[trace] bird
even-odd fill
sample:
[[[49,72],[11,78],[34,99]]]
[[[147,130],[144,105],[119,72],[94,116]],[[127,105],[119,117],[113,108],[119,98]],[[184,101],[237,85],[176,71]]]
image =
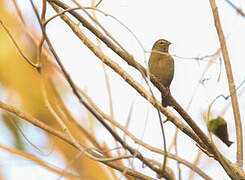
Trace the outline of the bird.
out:
[[[168,53],[170,42],[164,39],[160,39],[155,42],[152,48],[151,54],[148,62],[149,72],[155,76],[161,83],[162,85],[166,87],[169,91],[170,92],[169,88],[174,76],[174,60],[172,56]],[[168,101],[164,95],[162,95],[162,104],[165,108],[166,107],[169,105]]]
[[[234,143],[235,142],[233,142],[229,140],[229,136],[227,128],[227,122],[221,117],[219,116],[215,119],[209,120],[207,123],[208,131],[212,133],[222,141],[229,147]]]

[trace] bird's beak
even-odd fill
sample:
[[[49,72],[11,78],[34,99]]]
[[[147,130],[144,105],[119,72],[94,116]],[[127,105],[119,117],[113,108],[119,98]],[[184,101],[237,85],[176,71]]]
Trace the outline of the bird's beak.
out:
[[[173,43],[169,42],[168,41],[168,45],[171,45]]]

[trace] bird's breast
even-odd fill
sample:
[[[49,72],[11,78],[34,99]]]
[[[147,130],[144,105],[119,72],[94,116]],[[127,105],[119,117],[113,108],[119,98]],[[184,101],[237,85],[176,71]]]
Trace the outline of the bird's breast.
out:
[[[151,55],[149,62],[149,68],[150,72],[156,76],[165,87],[169,87],[170,84],[173,78],[174,72],[174,63],[173,58],[169,55],[160,55],[162,56],[152,57]]]

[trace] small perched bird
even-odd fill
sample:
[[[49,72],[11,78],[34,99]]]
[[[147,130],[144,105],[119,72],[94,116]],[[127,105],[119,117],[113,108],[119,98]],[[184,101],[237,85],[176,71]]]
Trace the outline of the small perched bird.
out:
[[[162,84],[163,85],[169,90],[169,87],[172,81],[174,74],[174,61],[172,57],[168,52],[169,46],[171,43],[166,40],[163,39],[159,39],[161,40],[156,41],[153,46],[152,49],[148,64],[150,73],[157,77]],[[165,108],[168,104],[168,102],[166,98],[162,95],[162,104]]]
[[[227,122],[221,117],[219,116],[215,119],[209,120],[207,123],[208,130],[221,140],[229,147],[234,143],[231,141],[229,141],[229,137],[227,127]]]

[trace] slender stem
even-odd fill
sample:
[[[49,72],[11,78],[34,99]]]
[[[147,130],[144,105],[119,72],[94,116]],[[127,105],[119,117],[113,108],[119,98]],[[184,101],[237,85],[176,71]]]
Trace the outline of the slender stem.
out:
[[[229,0],[225,0],[231,7],[237,11],[237,13],[244,17],[245,17],[245,13],[243,12],[241,8],[239,8]]]
[[[10,38],[11,40],[14,44],[20,54],[26,61],[27,62],[33,67],[35,68],[39,68],[38,64],[33,63],[31,59],[30,59],[26,56],[25,55],[22,51],[21,49],[12,35],[8,29],[4,24],[2,20],[0,18],[0,24],[4,29]]]

